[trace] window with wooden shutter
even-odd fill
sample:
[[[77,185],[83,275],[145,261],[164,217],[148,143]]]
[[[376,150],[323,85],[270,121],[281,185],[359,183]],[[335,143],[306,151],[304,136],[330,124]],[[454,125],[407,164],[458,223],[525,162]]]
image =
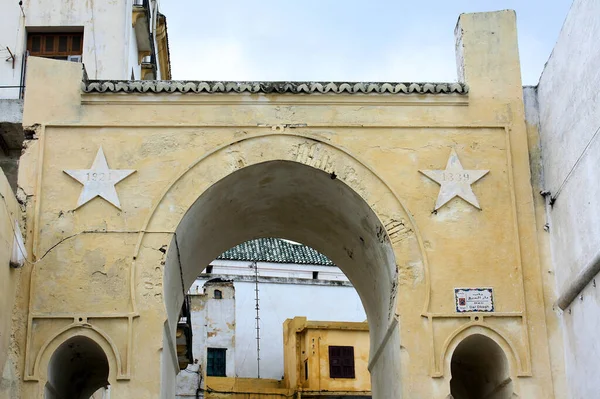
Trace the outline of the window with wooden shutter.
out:
[[[29,55],[57,59],[67,60],[69,56],[78,56],[82,55],[83,45],[83,32],[55,33],[34,33],[28,34],[27,47]]]
[[[329,360],[330,378],[355,378],[354,348],[351,346],[329,346]]]
[[[207,348],[207,376],[226,377],[226,349],[222,348]]]

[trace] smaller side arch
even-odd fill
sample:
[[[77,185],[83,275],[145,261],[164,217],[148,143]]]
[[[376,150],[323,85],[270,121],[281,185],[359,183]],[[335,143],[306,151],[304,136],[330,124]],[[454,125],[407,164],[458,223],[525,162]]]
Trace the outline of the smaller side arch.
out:
[[[109,391],[111,385],[109,381],[110,365],[105,351],[94,339],[78,334],[70,337],[57,347],[50,358],[47,369],[47,373],[44,385],[44,395],[45,399],[62,398],[87,399],[96,392]]]
[[[479,321],[473,321],[463,325],[454,331],[445,341],[439,356],[438,363],[440,369],[436,374],[441,377],[449,377],[449,367],[452,355],[460,343],[465,339],[472,335],[477,334],[483,335],[493,340],[503,351],[507,357],[511,370],[516,377],[527,376],[531,375],[523,369],[521,359],[513,343],[502,333],[491,326]]]
[[[450,357],[450,369],[451,379],[446,379],[451,398],[458,399],[486,398],[507,399],[514,398],[515,379],[511,371],[510,362],[504,349],[490,336],[482,334],[483,331],[469,334],[456,345]]]
[[[39,351],[36,357],[31,375],[25,376],[25,380],[46,382],[48,377],[47,373],[48,365],[53,354],[58,348],[61,345],[69,339],[76,336],[82,336],[90,339],[100,346],[107,358],[109,365],[109,381],[113,382],[117,380],[128,379],[128,376],[122,374],[121,361],[117,347],[109,336],[103,331],[89,324],[72,323],[57,332],[44,342]]]

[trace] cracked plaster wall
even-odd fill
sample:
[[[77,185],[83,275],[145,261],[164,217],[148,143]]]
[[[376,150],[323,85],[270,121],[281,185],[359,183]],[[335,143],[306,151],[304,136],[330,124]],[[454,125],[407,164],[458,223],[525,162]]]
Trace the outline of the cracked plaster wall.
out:
[[[0,397],[4,391],[9,395],[16,395],[18,383],[18,374],[16,370],[17,355],[11,339],[13,316],[13,308],[16,300],[18,284],[22,269],[15,269],[9,266],[15,242],[14,223],[21,223],[21,209],[9,185],[7,179],[0,169],[0,298]]]
[[[470,88],[468,96],[439,94],[407,95],[294,95],[260,94],[201,95],[81,93],[81,72],[77,65],[42,59],[31,59],[24,119],[25,125],[43,124],[39,137],[26,152],[19,184],[35,206],[28,216],[28,242],[38,263],[24,283],[22,306],[33,329],[14,328],[25,376],[31,374],[32,382],[23,383],[24,397],[35,396],[44,376],[33,364],[42,344],[65,322],[49,319],[45,314],[67,314],[104,330],[114,342],[115,359],[121,359],[121,378],[111,377],[111,395],[122,397],[155,397],[161,390],[161,368],[168,371],[173,351],[162,337],[167,317],[171,323],[179,311],[177,302],[202,268],[223,250],[250,237],[234,236],[267,230],[231,229],[230,237],[209,223],[232,219],[216,226],[239,226],[236,214],[215,214],[213,219],[189,219],[177,234],[183,249],[180,268],[173,233],[198,198],[236,173],[266,162],[296,165],[297,191],[271,190],[273,201],[294,193],[276,215],[285,224],[275,226],[260,218],[260,213],[245,215],[247,221],[276,232],[295,233],[289,226],[301,226],[297,236],[341,265],[359,292],[369,316],[373,396],[378,399],[400,397],[446,398],[451,377],[445,365],[459,339],[476,330],[497,340],[509,358],[515,390],[521,397],[554,398],[555,371],[550,364],[547,326],[539,258],[517,48],[514,12],[463,14],[459,24],[463,76]],[[436,212],[432,211],[440,186],[419,174],[417,170],[443,168],[453,147],[466,168],[491,170],[473,189],[483,208],[481,212],[458,198]],[[116,186],[123,209],[119,210],[99,198],[75,210],[81,186],[61,170],[88,168],[101,144],[111,168],[138,170]],[[478,319],[455,314],[454,287],[494,287],[496,312]],[[238,184],[224,192],[253,212],[278,204]],[[284,179],[289,169],[246,170],[259,182],[265,170],[281,172]],[[329,203],[307,188],[323,189],[335,203]],[[295,197],[305,213],[291,212]],[[103,319],[94,319],[95,311],[110,315]],[[208,244],[194,256],[199,242]],[[159,250],[167,245],[170,256]]]

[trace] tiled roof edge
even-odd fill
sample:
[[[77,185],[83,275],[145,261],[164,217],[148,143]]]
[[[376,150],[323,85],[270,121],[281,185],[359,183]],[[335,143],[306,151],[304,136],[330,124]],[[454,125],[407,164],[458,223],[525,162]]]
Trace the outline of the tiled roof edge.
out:
[[[292,244],[283,240],[275,238],[260,238],[242,243],[226,251],[216,258],[219,260],[248,261],[310,265],[331,266],[335,266],[332,261],[322,254],[310,247],[300,244]]]
[[[249,81],[245,82],[223,81],[137,81],[115,80],[83,80],[81,90],[85,93],[198,93],[213,94],[232,93],[297,94],[458,94],[463,95],[468,93],[468,86],[463,83],[417,83],[377,82],[271,82]]]

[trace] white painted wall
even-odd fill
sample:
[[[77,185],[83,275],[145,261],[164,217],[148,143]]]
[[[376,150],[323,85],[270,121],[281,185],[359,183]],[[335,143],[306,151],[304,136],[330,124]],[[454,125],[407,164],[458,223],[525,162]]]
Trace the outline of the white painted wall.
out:
[[[548,207],[547,213],[550,226],[551,248],[558,293],[562,294],[566,283],[572,280],[600,250],[600,134],[594,136],[600,127],[600,50],[600,2],[596,0],[575,0],[568,15],[557,43],[541,77],[538,90],[540,130],[543,164],[544,188],[555,195],[578,159],[579,163],[559,194],[553,207]],[[600,325],[600,288],[591,283],[562,315],[564,331],[566,368],[570,397],[575,399],[597,397],[600,390],[600,368],[597,363],[600,358],[600,342],[597,337]]]
[[[141,80],[141,66],[138,62],[139,59],[138,54],[138,47],[137,42],[135,39],[135,31],[134,26],[130,25],[128,30],[129,37],[134,39],[130,41],[128,59],[127,63],[127,68],[129,72],[128,76],[124,79],[131,79],[131,75],[133,70],[133,80]]]
[[[235,338],[236,329],[235,310],[236,306],[235,299],[235,288],[229,283],[224,283],[217,282],[198,286],[198,292],[193,292],[190,296],[190,306],[193,346],[192,351],[195,362],[177,375],[177,383],[176,398],[195,397],[199,387],[204,387],[202,383],[203,376],[206,372],[207,347],[227,349],[226,356],[226,377],[232,377],[236,375],[235,355],[236,351]],[[220,290],[222,294],[222,299],[214,299],[214,290]]]
[[[91,1],[56,0],[23,0],[24,17],[16,0],[0,0],[0,60],[0,86],[10,86],[19,85],[21,80],[21,64],[26,48],[26,30],[63,27],[82,28],[84,33],[84,44],[82,62],[84,63],[90,79],[130,79],[132,68],[136,79],[140,79],[141,69],[138,63],[136,38],[132,23],[132,12],[133,0]],[[0,89],[0,98],[18,98],[19,89]],[[12,63],[2,61],[10,54],[5,50],[7,45],[16,56],[15,69],[12,68]],[[157,0],[152,0],[150,8],[152,13],[152,21],[155,20],[158,4]]]
[[[206,333],[206,347],[215,348],[226,348],[226,377],[232,377],[236,375],[235,353],[236,349],[236,300],[233,287],[226,287],[218,284],[212,285],[205,286],[206,302],[206,311],[205,315]],[[214,291],[219,289],[222,293],[222,299],[214,299]]]
[[[359,297],[354,288],[347,283],[347,278],[337,267],[313,265],[279,264],[274,263],[258,262],[259,276],[266,279],[273,277],[267,282],[259,282],[259,290],[261,350],[260,378],[281,379],[284,373],[283,358],[283,324],[286,319],[304,315],[311,320],[338,321],[365,321],[366,316]],[[230,375],[228,366],[228,376],[257,378],[257,360],[255,318],[255,283],[250,281],[234,281],[235,297],[235,375]],[[218,260],[211,263],[215,277],[221,273],[227,275],[254,276],[254,271],[249,266],[252,262],[243,262]],[[205,356],[202,339],[195,339],[200,334],[194,329],[194,356]],[[197,279],[191,288],[190,293],[201,293],[206,279]],[[192,306],[192,323],[199,323],[198,318],[205,317]],[[319,280],[312,280],[312,271],[319,271]],[[207,299],[209,304],[219,301]],[[303,279],[301,283],[295,279]]]
[[[21,72],[21,65],[22,57],[25,46],[24,40],[25,24],[17,1],[9,0],[0,0],[0,13],[1,17],[0,30],[0,86],[16,86],[20,84]],[[14,99],[18,98],[19,92],[19,88],[0,88],[0,99]],[[10,55],[6,48],[7,46],[16,56],[15,65],[14,70],[11,62],[3,61]]]
[[[283,324],[286,319],[298,316],[305,316],[310,320],[337,321],[356,321],[361,322],[367,319],[358,295],[353,287],[283,284],[259,283],[261,350],[260,377],[264,378],[281,379],[284,373],[283,358]],[[235,283],[237,301],[236,306],[236,369],[239,377],[257,377],[257,366],[256,357],[254,284],[246,282]]]
[[[348,282],[348,279],[339,268],[330,266],[314,265],[308,265],[284,263],[257,262],[259,275],[263,277],[280,277],[291,278],[312,279],[313,272],[317,271],[319,280],[336,281],[343,281]],[[253,262],[245,261],[217,260],[210,263],[213,268],[212,273],[218,275],[237,275],[254,276],[254,269],[251,267]],[[199,283],[197,282],[191,288],[195,290]],[[202,289],[200,284],[199,288],[200,293]]]

